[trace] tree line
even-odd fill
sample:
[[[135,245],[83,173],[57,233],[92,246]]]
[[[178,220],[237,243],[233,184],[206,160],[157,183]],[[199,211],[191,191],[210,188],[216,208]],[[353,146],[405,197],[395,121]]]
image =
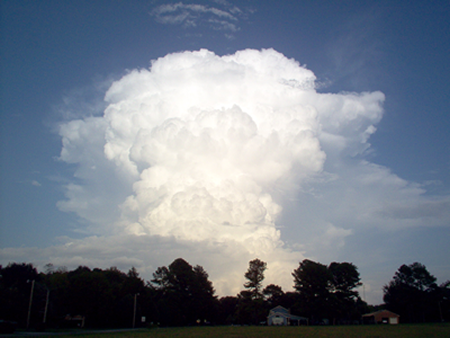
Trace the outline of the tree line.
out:
[[[311,324],[321,323],[326,318],[331,324],[345,324],[359,322],[363,314],[375,309],[362,300],[356,289],[361,285],[359,272],[354,264],[345,262],[327,265],[304,259],[293,272],[294,291],[284,292],[280,286],[273,284],[263,287],[264,274],[268,264],[258,259],[250,260],[242,291],[235,296],[218,297],[205,269],[199,265],[193,266],[180,257],[169,265],[156,268],[150,281],[144,281],[134,267],[125,274],[114,267],[103,269],[80,266],[72,271],[47,265],[44,272],[38,273],[35,267],[28,263],[11,263],[5,267],[0,267],[0,319],[14,321],[21,327],[32,327],[36,328],[74,326],[99,327],[105,328],[160,325],[164,326],[252,324],[257,325],[265,322],[270,309],[279,305],[291,310],[291,314],[306,317]],[[449,320],[450,304],[450,281],[438,286],[435,279],[420,262],[408,266],[402,265],[391,282],[384,287],[384,307],[399,314],[402,322],[415,322]]]

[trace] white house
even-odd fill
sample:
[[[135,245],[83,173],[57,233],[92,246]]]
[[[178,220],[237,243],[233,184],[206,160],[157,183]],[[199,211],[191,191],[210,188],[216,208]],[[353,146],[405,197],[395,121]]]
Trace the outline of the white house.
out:
[[[267,323],[269,326],[274,325],[281,325],[285,326],[292,325],[299,325],[302,323],[307,323],[308,319],[304,317],[297,316],[290,314],[289,310],[281,306],[278,306],[272,309],[271,309],[267,318]]]

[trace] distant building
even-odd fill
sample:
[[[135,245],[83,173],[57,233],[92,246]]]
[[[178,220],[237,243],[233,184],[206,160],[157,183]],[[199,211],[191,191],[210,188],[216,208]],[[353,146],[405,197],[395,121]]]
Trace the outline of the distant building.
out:
[[[271,309],[267,318],[267,324],[270,326],[274,325],[285,326],[294,325],[307,324],[308,320],[307,318],[298,316],[292,315],[289,310],[281,306],[278,306],[272,309]]]
[[[363,323],[368,324],[398,324],[399,322],[399,315],[387,310],[380,310],[378,311],[362,315]]]
[[[84,328],[85,324],[85,317],[81,315],[72,316],[68,314],[68,315],[65,316],[64,321],[64,326],[67,327],[73,327]]]

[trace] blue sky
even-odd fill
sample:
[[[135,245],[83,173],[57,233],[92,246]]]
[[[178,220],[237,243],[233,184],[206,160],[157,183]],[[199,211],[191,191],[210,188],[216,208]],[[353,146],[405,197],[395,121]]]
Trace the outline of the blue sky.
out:
[[[275,257],[271,271],[294,270],[288,262],[309,258],[328,264],[333,261],[351,261],[359,267],[369,303],[381,303],[381,286],[388,282],[400,265],[420,261],[442,282],[449,279],[450,169],[449,106],[450,4],[446,1],[302,1],[278,3],[274,1],[125,1],[19,1],[1,1],[1,138],[0,263],[29,260],[39,266],[52,262],[56,265],[115,265],[126,270],[133,265],[148,279],[157,266],[166,265],[179,256],[203,265],[217,283],[216,288],[226,294],[240,288],[247,263],[255,255]],[[313,149],[320,168],[299,159],[301,168],[282,176],[292,186],[278,190],[279,179],[261,186],[283,211],[266,211],[273,217],[252,229],[257,233],[267,230],[276,249],[242,251],[241,260],[226,257],[234,245],[199,230],[198,236],[181,234],[192,225],[181,225],[167,216],[172,232],[157,230],[137,216],[128,216],[126,200],[129,196],[137,203],[143,199],[136,185],[139,180],[117,176],[118,158],[101,153],[106,132],[87,120],[94,115],[100,123],[115,121],[104,114],[105,109],[116,102],[114,96],[106,103],[104,98],[113,81],[146,81],[146,74],[130,76],[137,69],[150,69],[151,61],[164,57],[160,63],[176,69],[192,55],[183,52],[206,49],[216,54],[198,56],[212,67],[224,67],[220,57],[249,49],[260,51],[254,62],[270,67],[261,50],[272,49],[287,60],[296,61],[316,76],[315,92],[305,99],[322,117],[307,123],[315,134],[321,149]],[[343,125],[348,122],[331,100],[323,113],[317,102],[328,102],[328,93],[339,94],[346,103],[352,93],[384,93],[384,98],[367,98],[361,124],[374,127],[361,149],[337,151],[319,134],[336,119]],[[180,91],[190,90],[192,83],[205,83],[205,79],[194,66],[191,76],[173,85]],[[84,121],[86,138],[71,148],[62,142],[76,142],[68,130],[75,125],[75,121]],[[349,143],[358,137],[357,126],[350,124],[335,132]],[[133,88],[118,84],[116,89],[130,106],[137,97]],[[160,92],[169,94],[169,72],[162,72]],[[259,102],[258,95],[252,102],[236,101],[242,112],[256,118],[243,108]],[[215,265],[235,277],[236,283],[226,283]],[[85,170],[92,161],[103,174],[86,174]],[[279,73],[297,70],[281,63],[273,66]],[[235,81],[236,92],[259,84],[249,81],[246,85]],[[281,111],[279,98],[272,98],[271,109]],[[208,104],[199,93],[195,107],[204,107]],[[370,114],[369,102],[384,109]],[[120,118],[130,117],[131,111],[122,108]],[[247,73],[252,66],[242,61],[241,68]],[[214,74],[217,83],[229,81]],[[279,281],[287,290],[290,281]],[[231,98],[238,94],[226,87]],[[129,226],[135,223],[142,227],[142,231]],[[164,58],[174,52],[177,58]],[[266,91],[273,84],[267,79]]]

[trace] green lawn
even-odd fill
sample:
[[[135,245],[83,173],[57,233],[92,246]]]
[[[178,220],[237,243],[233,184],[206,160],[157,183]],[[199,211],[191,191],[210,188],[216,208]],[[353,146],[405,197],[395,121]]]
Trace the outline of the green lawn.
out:
[[[450,324],[446,324],[390,325],[372,325],[344,326],[280,327],[233,327],[229,326],[211,327],[164,328],[128,332],[108,333],[94,333],[79,335],[77,337],[122,338],[151,338],[155,337],[160,338],[268,338],[294,337],[309,338],[337,338],[341,337],[350,338],[406,338],[423,337],[427,338],[438,337],[450,337]],[[58,337],[74,337],[72,335]]]

